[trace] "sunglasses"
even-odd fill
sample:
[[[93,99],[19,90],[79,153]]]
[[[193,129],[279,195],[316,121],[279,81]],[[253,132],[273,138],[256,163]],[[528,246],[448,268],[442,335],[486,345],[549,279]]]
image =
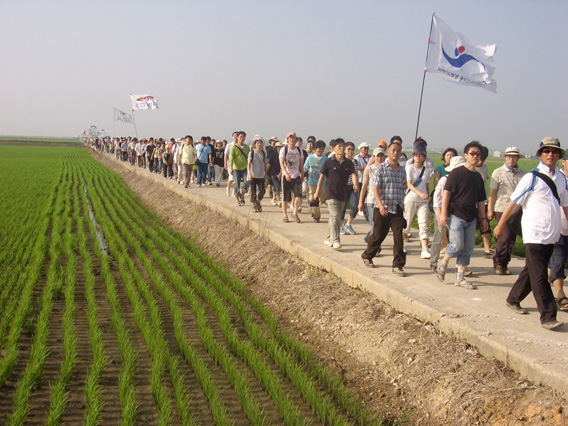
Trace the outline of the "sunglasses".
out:
[[[481,156],[481,152],[479,151],[472,151],[474,152],[469,152],[468,155],[473,156],[477,156],[477,157]]]
[[[546,148],[545,150],[544,148],[542,152],[546,154],[552,153],[555,154],[559,154],[559,150],[555,149]]]

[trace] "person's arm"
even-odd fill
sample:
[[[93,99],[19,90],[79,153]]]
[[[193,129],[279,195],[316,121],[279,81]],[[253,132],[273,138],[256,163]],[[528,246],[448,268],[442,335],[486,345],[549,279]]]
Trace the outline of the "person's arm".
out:
[[[408,190],[413,192],[420,196],[423,200],[427,200],[429,195],[426,193],[421,192],[418,188],[414,186],[413,181],[409,180],[407,180],[407,184]]]
[[[436,187],[441,177],[442,177],[440,172],[436,170],[434,172],[434,186]]]
[[[441,213],[439,216],[439,223],[441,228],[443,228],[447,227],[448,221],[448,211],[449,203],[451,195],[451,192],[445,189],[442,196],[442,200]]]
[[[314,200],[318,200],[320,191],[324,181],[325,177],[323,174],[320,174],[320,176],[318,180],[318,182],[315,193],[313,197]]]
[[[498,239],[502,235],[504,224],[508,221],[510,217],[520,206],[520,205],[511,200],[507,207],[503,213],[500,220],[498,224],[494,230],[494,236]],[[568,214],[567,209],[568,207],[564,207],[565,214]]]
[[[488,230],[489,228],[489,222],[487,217],[485,214],[485,201],[483,200],[484,201],[479,201],[477,204],[477,208],[480,216],[481,226],[481,231],[484,232]]]
[[[358,177],[358,176],[356,172],[352,174],[353,188],[354,193],[357,193],[359,188]]]
[[[494,206],[498,189],[496,188],[490,190],[490,192],[488,200],[488,207],[487,205],[488,210],[487,214],[487,218],[490,222],[494,217]]]
[[[364,200],[367,189],[368,188],[369,178],[370,169],[366,168],[364,171],[363,176],[363,180],[359,198],[358,210],[360,211],[364,211]]]
[[[279,160],[281,168],[281,172],[288,182],[291,181],[291,177],[290,176],[286,170],[285,163],[285,158],[283,157],[279,157]],[[282,149],[284,149],[283,147]]]
[[[251,168],[252,162],[251,157],[251,153],[249,153],[249,157],[247,159],[247,173],[248,181],[252,181],[252,175]],[[255,155],[253,154],[252,154],[253,156]]]

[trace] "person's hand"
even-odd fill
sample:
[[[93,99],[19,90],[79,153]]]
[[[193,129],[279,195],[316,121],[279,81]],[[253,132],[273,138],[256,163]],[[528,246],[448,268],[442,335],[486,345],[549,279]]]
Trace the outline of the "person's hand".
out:
[[[429,197],[428,194],[424,193],[421,193],[420,196],[423,200],[428,200]]]
[[[448,223],[448,218],[444,214],[440,214],[439,217],[439,224],[441,228],[446,228]]]
[[[285,176],[286,180],[286,181],[290,182],[291,181],[291,177],[289,174]]]
[[[482,232],[486,232],[489,228],[489,223],[487,219],[488,218],[482,218],[481,221],[481,230]]]
[[[487,214],[487,218],[489,222],[490,221],[494,218],[494,214],[493,210],[488,210]]]
[[[494,229],[493,233],[496,239],[498,239],[502,236],[503,232],[503,226],[500,224],[498,224]]]
[[[358,205],[358,210],[360,211],[364,211],[364,203],[362,202],[361,201]]]
[[[386,216],[388,215],[388,211],[386,207],[383,205],[382,205],[379,207],[380,213],[382,216]]]

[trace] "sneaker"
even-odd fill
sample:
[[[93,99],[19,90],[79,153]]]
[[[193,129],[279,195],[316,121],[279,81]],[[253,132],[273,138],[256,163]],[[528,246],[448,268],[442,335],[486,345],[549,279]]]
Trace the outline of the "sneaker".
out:
[[[439,281],[444,282],[445,278],[446,270],[446,268],[441,266],[439,263],[435,270],[435,274]]]
[[[484,252],[484,258],[489,259],[493,259],[494,255],[495,255],[495,251],[493,250],[488,251],[490,252]]]
[[[365,266],[370,268],[374,268],[374,262],[373,264],[372,260],[363,258],[363,262]]]
[[[220,187],[220,184],[218,183],[216,183],[216,187]]]
[[[563,323],[556,320],[552,321],[550,321],[541,323],[541,326],[546,329],[549,330],[553,330],[562,326],[563,324]]]
[[[454,284],[454,285],[468,290],[476,290],[477,288],[478,287],[469,282],[464,278],[460,280],[458,278]]]
[[[345,235],[346,233],[346,231],[343,226],[340,228],[340,235]]]
[[[403,252],[403,253],[407,254],[407,250],[406,247],[403,246],[403,250],[402,248]]]
[[[396,267],[392,269],[393,274],[394,274],[401,277],[405,277],[406,275],[406,274],[402,267]]]
[[[342,246],[339,241],[335,241],[332,246],[332,248],[337,250],[342,248]]]
[[[332,244],[327,238],[325,241],[324,239],[324,245],[329,246],[330,246],[331,248]]]
[[[277,206],[278,204],[279,203],[274,200],[271,200],[271,204],[274,206]]]
[[[495,268],[495,274],[498,275],[511,275],[511,271],[509,270],[507,266],[500,265],[496,265]]]
[[[521,307],[519,303],[512,303],[506,302],[506,306],[510,308],[514,312],[521,315],[525,315],[529,312],[525,309]]]
[[[277,204],[278,207],[282,207],[282,201],[279,201]]]
[[[344,227],[346,233],[350,234],[351,235],[355,235],[356,233],[352,227],[351,224],[346,224]]]
[[[431,255],[429,251],[427,250],[422,250],[421,253],[421,258],[424,259],[430,259]]]

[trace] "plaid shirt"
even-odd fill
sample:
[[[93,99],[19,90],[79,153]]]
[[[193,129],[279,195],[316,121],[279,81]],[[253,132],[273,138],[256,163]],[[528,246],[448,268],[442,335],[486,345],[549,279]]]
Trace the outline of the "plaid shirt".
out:
[[[407,187],[406,174],[405,168],[399,165],[398,169],[395,173],[387,159],[374,169],[371,181],[372,182],[371,186],[377,186],[383,203],[389,213],[396,214],[397,212],[397,206],[400,206],[403,211],[404,209],[404,198]],[[374,207],[377,207],[376,202]]]

